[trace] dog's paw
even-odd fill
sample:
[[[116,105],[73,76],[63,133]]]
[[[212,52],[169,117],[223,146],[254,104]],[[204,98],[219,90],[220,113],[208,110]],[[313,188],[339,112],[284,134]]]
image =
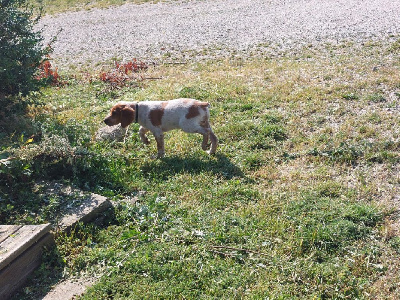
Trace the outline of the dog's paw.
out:
[[[205,151],[210,155],[215,155],[215,151],[207,150],[209,151]]]
[[[212,144],[209,143],[207,144],[202,144],[202,150],[206,151],[210,146]]]
[[[159,152],[157,155],[157,159],[161,159],[164,158],[165,154],[164,152]]]

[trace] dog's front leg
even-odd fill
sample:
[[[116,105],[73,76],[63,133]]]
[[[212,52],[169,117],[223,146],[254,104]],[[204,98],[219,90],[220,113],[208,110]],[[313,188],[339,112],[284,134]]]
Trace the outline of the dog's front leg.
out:
[[[144,144],[148,145],[150,142],[146,135],[146,134],[149,130],[146,128],[142,126],[141,126],[139,130],[139,135],[141,140]]]
[[[123,143],[127,142],[126,141],[127,134],[129,126],[128,126],[124,128],[121,127],[121,131],[123,135]]]

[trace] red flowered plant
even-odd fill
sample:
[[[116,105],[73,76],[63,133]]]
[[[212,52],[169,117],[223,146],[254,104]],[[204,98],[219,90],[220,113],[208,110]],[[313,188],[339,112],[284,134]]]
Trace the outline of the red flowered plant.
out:
[[[143,62],[137,61],[137,59],[133,59],[133,60],[128,62],[124,64],[121,64],[117,62],[115,62],[116,69],[120,71],[125,73],[127,75],[131,72],[138,72],[142,70],[146,70],[148,68],[147,64]]]
[[[45,59],[39,66],[38,69],[39,69],[38,73],[35,77],[36,80],[41,81],[54,86],[59,85],[61,84],[60,77],[58,73],[58,69],[57,67],[53,69],[52,65],[49,59]]]
[[[126,63],[115,62],[115,68],[110,71],[100,73],[99,77],[101,81],[109,83],[115,86],[124,86],[127,82],[140,79],[141,78],[134,74],[147,69],[148,69],[148,65],[135,59],[134,59]]]

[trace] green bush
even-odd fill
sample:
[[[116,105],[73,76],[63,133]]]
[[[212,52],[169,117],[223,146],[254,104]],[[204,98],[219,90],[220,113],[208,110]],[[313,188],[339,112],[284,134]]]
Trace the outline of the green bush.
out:
[[[33,18],[32,10],[29,10],[26,4],[26,0],[0,0],[0,95],[16,95],[20,93],[25,96],[29,92],[38,88],[39,81],[33,77],[44,57],[49,51],[49,47],[45,48],[41,47],[42,38],[39,32],[35,32],[33,27],[40,18]]]

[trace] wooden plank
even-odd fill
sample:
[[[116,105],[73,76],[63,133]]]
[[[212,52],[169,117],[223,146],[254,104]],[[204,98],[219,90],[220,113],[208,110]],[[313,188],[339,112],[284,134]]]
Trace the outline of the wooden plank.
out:
[[[18,288],[22,287],[29,276],[36,268],[40,265],[42,256],[43,246],[47,245],[51,247],[54,243],[54,239],[52,233],[47,233],[27,249],[19,256],[15,258],[12,262],[0,271],[0,299],[5,300],[9,299]]]
[[[13,231],[15,229],[16,228],[4,228],[3,232],[9,231],[7,232],[14,232],[6,236],[0,244],[0,271],[4,268],[8,266],[9,264],[26,250],[43,237],[47,233],[51,230],[51,224],[44,224],[42,225],[29,225],[21,226],[17,231]]]
[[[23,226],[21,225],[0,225],[0,244],[11,235],[15,233],[17,231]]]

